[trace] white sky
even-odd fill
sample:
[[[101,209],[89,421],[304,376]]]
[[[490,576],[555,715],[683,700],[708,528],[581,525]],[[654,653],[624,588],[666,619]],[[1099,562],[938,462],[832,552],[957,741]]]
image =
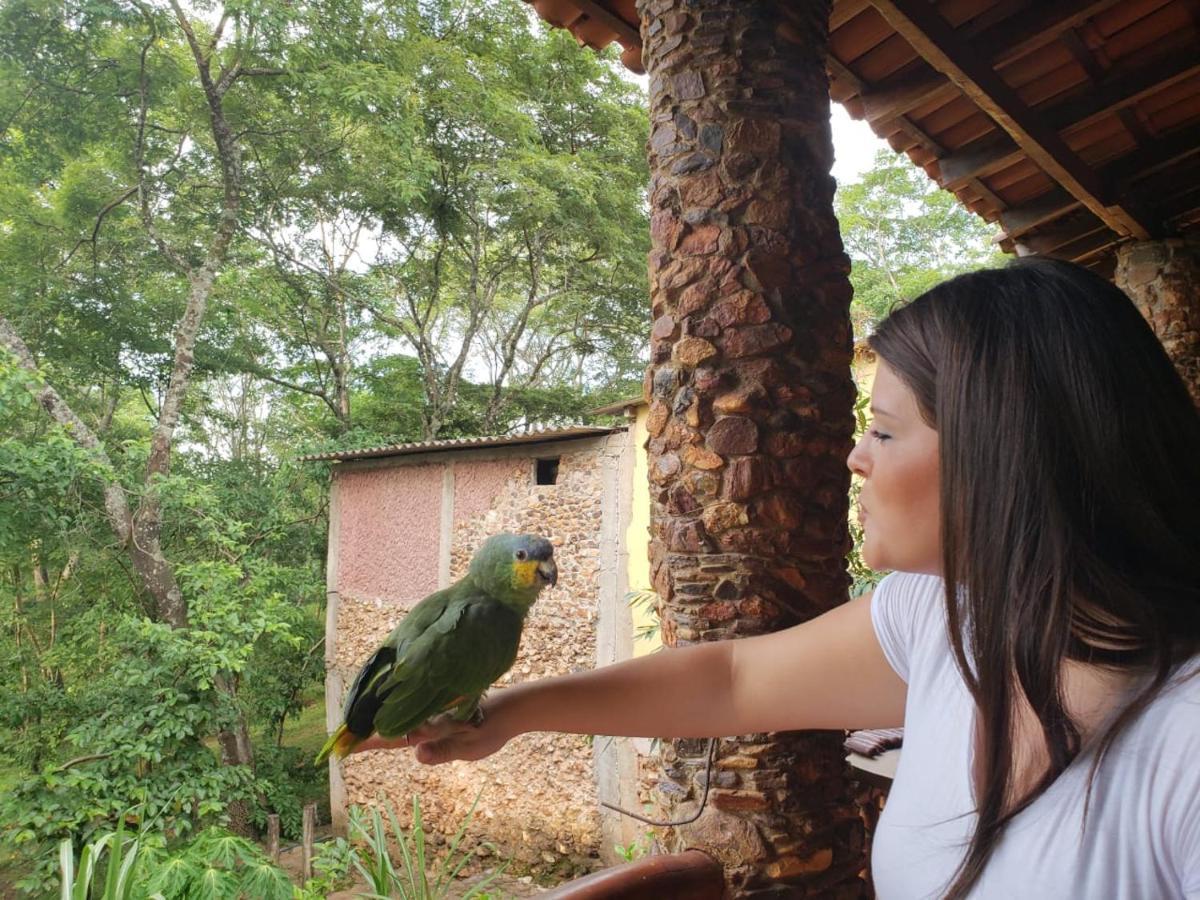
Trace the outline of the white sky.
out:
[[[886,142],[877,137],[865,121],[852,119],[841,104],[831,101],[831,125],[835,156],[832,174],[840,184],[856,181],[860,175],[871,167],[876,151],[882,148],[890,149]]]

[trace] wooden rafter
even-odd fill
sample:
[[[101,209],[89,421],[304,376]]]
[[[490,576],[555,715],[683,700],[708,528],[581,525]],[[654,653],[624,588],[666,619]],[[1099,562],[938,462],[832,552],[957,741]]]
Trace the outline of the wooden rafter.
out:
[[[1025,154],[1117,233],[1141,239],[1149,238],[1154,228],[1124,207],[1106,205],[1104,187],[1097,173],[1085,165],[1054,130],[1022,102],[1016,94],[987,63],[981,63],[955,37],[953,31],[932,5],[924,0],[872,0],[878,11],[923,58],[947,76],[983,111],[1008,133]]]
[[[1072,2],[1058,2],[1034,5],[1028,10],[991,29],[980,37],[981,45],[1001,48],[991,60],[991,65],[996,68],[1003,68],[1018,59],[1058,39],[1062,34],[1076,28],[1121,0],[1072,0]]]
[[[1046,114],[1063,123],[1063,132],[1069,134],[1087,127],[1102,117],[1132,105],[1147,96],[1200,72],[1200,55],[1192,48],[1132,70],[1119,70],[1108,73],[1103,80],[1092,86],[1080,98],[1055,104]]]
[[[1160,60],[1143,70],[1113,73],[1080,97],[1037,108],[1037,114],[1044,120],[1063,123],[1062,133],[1069,135],[1107,114],[1116,112],[1140,144],[1146,139],[1144,127],[1132,115],[1131,105],[1159,86],[1169,84],[1200,70],[1200,62],[1180,56],[1165,61]],[[970,177],[985,177],[1017,161],[1024,151],[1006,134],[1000,132],[984,137],[954,151],[939,161],[942,185],[949,186]],[[1105,191],[1105,197],[1112,203],[1113,192]],[[1171,150],[1177,154],[1183,150]]]
[[[1062,225],[1057,224],[1020,236],[1016,241],[1017,245],[1030,252],[1022,255],[1039,254],[1050,254],[1085,238],[1090,237],[1101,231],[1111,235],[1111,231],[1093,216],[1089,214],[1077,221]]]
[[[957,90],[951,81],[939,73],[927,69],[904,77],[889,80],[875,87],[869,88],[861,95],[865,116],[869,122],[886,120],[907,113],[921,105],[940,99],[951,99]]]
[[[1079,208],[1080,201],[1060,188],[1055,188],[1026,204],[1003,211],[999,218],[1003,233],[1000,240],[1018,237],[1046,223],[1051,222]]]
[[[831,32],[845,24],[856,17],[870,5],[869,0],[836,0],[831,8],[829,27]]]
[[[945,149],[924,131],[904,115],[897,115],[891,120],[895,125],[897,130],[905,134],[916,144],[936,158],[945,156]],[[830,53],[827,57],[827,70],[832,78],[839,81],[854,93],[861,95],[865,89],[865,83],[834,56]],[[980,180],[972,178],[967,180],[966,184],[991,205],[992,209],[999,211],[1005,207],[1005,203]]]
[[[642,43],[639,30],[594,0],[572,0],[573,5],[590,18],[599,22],[616,34],[623,45],[630,47],[641,47]]]
[[[1052,3],[1028,13],[1022,13],[996,25],[980,28],[965,26],[960,34],[976,48],[991,48],[990,66],[999,68],[1059,38],[1070,39],[1073,30],[1093,16],[1114,4],[1115,0],[1099,2]],[[956,91],[954,82],[935,70],[926,70],[885,80],[870,87],[862,96],[866,118],[870,121],[882,120],[890,115],[907,113],[921,105],[952,97]]]
[[[939,159],[939,182],[945,187],[963,183],[968,179],[985,177],[1010,165],[1021,157],[1022,150],[1008,135],[1001,132],[990,134]]]
[[[1200,123],[1194,123],[1156,138],[1154,143],[1119,159],[1104,167],[1102,174],[1109,186],[1110,196],[1115,196],[1124,191],[1130,182],[1150,175],[1187,157],[1200,154]]]

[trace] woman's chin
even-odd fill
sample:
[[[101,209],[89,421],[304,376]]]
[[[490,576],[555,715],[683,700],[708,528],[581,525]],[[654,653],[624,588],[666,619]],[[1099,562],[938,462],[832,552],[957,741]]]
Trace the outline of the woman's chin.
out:
[[[870,569],[877,571],[881,569],[881,560],[879,555],[870,542],[865,541],[860,551],[860,556],[864,565]]]

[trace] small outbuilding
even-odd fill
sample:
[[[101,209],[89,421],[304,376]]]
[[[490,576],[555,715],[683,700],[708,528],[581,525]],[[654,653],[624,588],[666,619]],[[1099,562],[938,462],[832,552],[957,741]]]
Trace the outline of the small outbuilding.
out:
[[[305,459],[332,461],[327,583],[326,700],[329,731],[338,725],[345,691],[366,658],[413,604],[464,575],[472,553],[486,537],[502,531],[538,533],[553,542],[560,575],[557,586],[544,593],[529,616],[516,664],[501,683],[509,684],[603,665],[635,655],[634,625],[626,593],[649,586],[647,555],[649,515],[645,473],[644,426],[639,429],[636,403],[604,410],[627,415],[627,426],[577,427],[502,437],[431,441],[309,456]],[[639,755],[633,742],[581,735],[524,735],[484,762],[424,768],[403,751],[363,753],[330,765],[331,807],[335,828],[345,829],[348,807],[389,799],[402,817],[418,794],[427,826],[452,835],[479,794],[470,836],[495,844],[502,855],[567,874],[597,857],[611,862],[616,844],[628,844],[638,836],[634,823],[602,808],[600,801],[638,810]]]

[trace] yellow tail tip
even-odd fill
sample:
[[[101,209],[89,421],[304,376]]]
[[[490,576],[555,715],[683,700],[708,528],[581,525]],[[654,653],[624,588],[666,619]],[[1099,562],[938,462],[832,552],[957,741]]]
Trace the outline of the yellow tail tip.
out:
[[[331,754],[339,759],[343,758],[364,739],[354,734],[347,729],[346,725],[342,724],[332,733],[316,757],[314,765],[318,766],[324,762]]]

